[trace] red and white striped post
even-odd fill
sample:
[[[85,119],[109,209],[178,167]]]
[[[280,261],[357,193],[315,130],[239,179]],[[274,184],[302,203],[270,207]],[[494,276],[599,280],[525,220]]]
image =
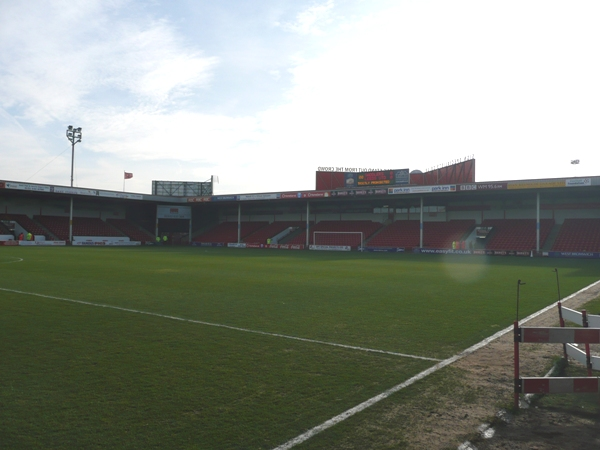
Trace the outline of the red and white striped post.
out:
[[[519,357],[519,346],[521,338],[520,335],[520,330],[518,326],[518,321],[515,321],[514,324],[514,406],[515,410],[519,409],[519,397],[521,390],[520,370]]]
[[[589,342],[585,342],[586,358],[586,365],[587,369],[588,377],[592,377],[592,369],[591,354]],[[582,310],[582,317],[583,327],[588,328],[589,326],[587,315],[587,311],[586,310]]]
[[[519,327],[516,321],[514,332],[515,338],[515,409],[519,408],[519,395],[529,393],[598,393],[599,377],[573,378],[544,377],[540,378],[521,378],[519,372],[519,351],[518,347],[520,343],[584,343],[588,348],[590,343],[600,343],[600,328],[575,328],[563,327],[559,328],[545,327]],[[588,362],[588,374],[591,374],[591,358],[586,358]]]
[[[558,303],[558,307],[559,315],[560,327],[564,328],[565,326],[565,322],[562,313],[562,304],[559,300]],[[563,344],[563,354],[565,361],[566,364],[568,364],[568,358],[566,344],[567,343]]]

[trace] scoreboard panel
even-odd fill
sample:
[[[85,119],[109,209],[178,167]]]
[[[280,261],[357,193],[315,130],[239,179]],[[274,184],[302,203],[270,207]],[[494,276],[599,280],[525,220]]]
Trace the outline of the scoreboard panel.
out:
[[[409,169],[401,169],[397,170],[390,170],[354,173],[348,172],[346,174],[346,187],[350,188],[353,187],[382,186],[405,184],[409,184]]]

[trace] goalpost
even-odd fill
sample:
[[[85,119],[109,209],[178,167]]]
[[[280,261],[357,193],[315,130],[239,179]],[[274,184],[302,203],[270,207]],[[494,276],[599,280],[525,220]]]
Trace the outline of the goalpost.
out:
[[[357,247],[361,250],[364,246],[364,232],[320,231],[313,231],[313,244],[318,245],[339,247],[344,246]]]

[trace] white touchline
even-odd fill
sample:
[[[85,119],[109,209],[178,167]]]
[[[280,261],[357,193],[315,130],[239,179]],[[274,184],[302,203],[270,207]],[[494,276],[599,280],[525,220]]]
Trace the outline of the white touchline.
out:
[[[513,324],[456,355],[442,361],[428,369],[399,384],[368,400],[353,407],[277,447],[273,450],[287,450],[309,439],[319,433],[366,409],[396,392],[410,385],[472,353],[514,329]],[[544,313],[557,306],[558,301],[544,308],[519,321],[519,323],[524,323]],[[600,280],[595,282],[575,293],[561,300],[563,302],[582,292],[586,291],[600,282]]]
[[[306,342],[362,351],[367,352],[385,354],[409,358],[432,361],[442,361],[439,359],[376,349],[373,349],[336,343],[305,338],[255,330],[247,329],[233,326],[183,318],[144,311],[97,303],[59,297],[4,288],[0,288],[0,291],[10,292],[25,295],[35,296],[45,298],[99,307],[164,318],[216,327],[245,332]]]

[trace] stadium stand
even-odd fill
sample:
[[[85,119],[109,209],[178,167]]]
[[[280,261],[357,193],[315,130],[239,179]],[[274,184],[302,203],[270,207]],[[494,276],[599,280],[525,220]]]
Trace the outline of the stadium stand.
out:
[[[423,227],[423,247],[428,248],[451,248],[453,241],[463,240],[475,225],[475,220],[469,219],[464,220],[452,220],[445,222],[424,222]],[[413,220],[407,221],[397,221],[384,228],[380,233],[375,236],[368,242],[368,246],[373,247],[398,247],[411,248],[420,246],[420,240],[419,221]]]
[[[314,231],[339,232],[363,232],[363,243],[383,226],[382,223],[365,220],[357,220],[355,221],[321,221],[314,225],[310,230],[309,243],[313,245],[314,235]],[[360,246],[360,235],[356,234],[337,234],[333,235],[320,235],[319,240],[316,244],[323,245],[332,245],[356,247]],[[292,244],[305,244],[306,238],[305,234],[300,234],[289,241],[285,243]]]
[[[56,235],[59,240],[63,240],[67,241],[69,238],[69,217],[49,216],[34,216],[34,219],[37,221],[55,235]]]
[[[45,229],[39,224],[34,220],[30,218],[24,214],[0,214],[0,220],[13,221],[17,223],[28,232],[29,232],[36,236],[45,236],[45,238],[50,240],[54,236],[49,236],[48,230]]]
[[[209,230],[193,238],[193,242],[234,243],[238,242],[238,226],[237,222],[222,222]],[[240,234],[242,240],[246,237],[262,228],[267,226],[269,222],[241,222]]]
[[[369,241],[367,245],[371,247],[402,247],[407,248],[418,247],[420,242],[420,229],[418,220],[404,220],[394,222],[387,226]]]
[[[536,249],[536,219],[487,219],[482,222],[482,226],[488,227],[492,227],[491,234],[485,248],[491,250],[507,250],[528,251]],[[554,219],[540,219],[540,248],[543,246],[551,231],[554,224]]]
[[[565,219],[556,238],[551,250],[556,251],[585,252],[600,252],[600,219],[575,219]]]
[[[73,217],[73,236],[90,236],[113,237],[123,237],[125,235],[99,218],[89,218]],[[63,216],[50,216],[40,215],[33,218],[44,226],[61,240],[69,240],[69,217]]]
[[[8,228],[1,222],[0,223],[0,234],[3,235],[12,235],[12,234]]]
[[[267,239],[272,238],[285,230],[289,228],[296,228],[302,230],[306,230],[306,221],[276,221],[254,232],[243,239],[247,243],[267,244]]]
[[[423,227],[423,246],[426,248],[452,248],[452,242],[464,240],[467,234],[471,232],[475,225],[475,220],[470,220],[451,220],[447,222],[424,222]]]
[[[139,227],[135,224],[127,219],[123,219],[109,218],[106,222],[117,229],[122,233],[133,241],[146,242],[154,242],[154,236],[147,231]]]

